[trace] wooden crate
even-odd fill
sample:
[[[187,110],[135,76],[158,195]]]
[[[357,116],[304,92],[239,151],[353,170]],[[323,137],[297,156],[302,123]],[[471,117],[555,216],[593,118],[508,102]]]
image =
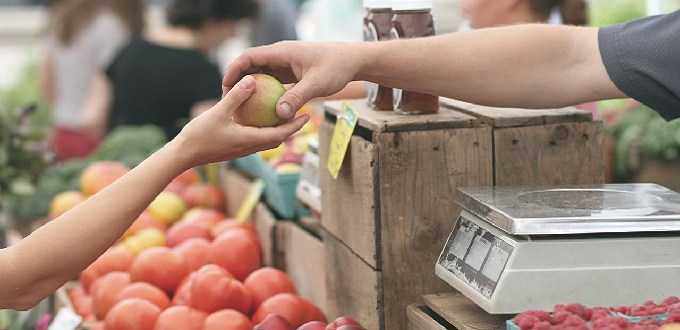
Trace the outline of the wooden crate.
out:
[[[444,320],[438,315],[428,308],[430,307],[414,304],[407,306],[407,315],[408,319],[407,330],[455,330],[457,329]]]
[[[534,110],[485,107],[446,98],[442,98],[441,102],[443,106],[463,112],[475,117],[493,128],[494,185],[504,186],[513,185],[565,185],[604,184],[604,138],[602,121],[592,121],[592,113],[571,107],[562,109]]]
[[[445,321],[439,321],[451,324],[457,330],[506,330],[506,320],[511,319],[514,315],[495,315],[489,314],[469,299],[459,292],[447,292],[449,293],[432,294],[424,295],[423,300],[428,308]]]
[[[433,273],[436,259],[460,211],[453,198],[456,187],[492,185],[492,152],[491,129],[472,116],[445,109],[434,115],[412,116],[400,116],[390,112],[374,111],[366,107],[363,99],[349,102],[360,115],[359,121],[337,180],[333,179],[327,170],[321,170],[323,216],[321,222],[324,229],[328,307],[329,317],[345,315],[355,317],[369,329],[407,329],[406,306],[419,302],[423,293],[442,292],[453,289]],[[342,102],[329,102],[325,104],[327,118],[320,126],[320,165],[325,168],[336,115],[341,108]]]
[[[282,241],[280,249],[284,252],[283,257],[284,263],[283,268],[293,281],[300,296],[309,300],[325,312],[327,309],[326,281],[324,263],[325,256],[324,251],[324,245],[321,238],[314,235],[296,223],[291,221],[280,222],[279,229],[282,233],[280,237]]]

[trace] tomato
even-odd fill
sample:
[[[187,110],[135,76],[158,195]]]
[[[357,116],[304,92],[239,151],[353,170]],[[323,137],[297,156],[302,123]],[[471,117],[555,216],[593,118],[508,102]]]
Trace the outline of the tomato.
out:
[[[82,297],[87,296],[87,294],[83,286],[78,286],[72,289],[73,290],[68,291],[68,294],[69,298],[72,302]]]
[[[105,327],[105,322],[103,321],[98,321],[100,322],[96,322],[89,330],[106,330]]]
[[[139,254],[132,264],[130,271],[131,280],[134,282],[146,282],[154,285],[170,294],[174,292],[178,285],[189,273],[189,266],[179,254],[166,247],[154,247],[146,250]]]
[[[240,281],[244,281],[251,273],[260,268],[261,262],[260,248],[258,244],[253,242],[252,239],[244,235],[242,231],[230,230],[219,237],[212,243],[208,255],[208,262],[216,264],[222,267],[235,276]]]
[[[173,306],[184,306],[193,307],[191,304],[191,285],[196,274],[195,270],[182,280],[179,285],[173,297],[171,302]]]
[[[82,317],[86,317],[89,315],[93,314],[93,297],[86,295],[78,297],[72,301],[73,306],[76,313]]]
[[[244,286],[249,289],[253,296],[253,311],[255,311],[264,301],[273,296],[280,293],[288,293],[297,294],[296,289],[294,284],[287,274],[279,270],[271,268],[263,268],[251,273],[244,282]]]
[[[115,305],[108,314],[105,319],[105,328],[108,330],[148,330],[153,328],[161,312],[160,308],[147,300],[139,298],[130,298],[122,301]]]
[[[126,250],[122,248],[114,247],[107,251],[96,260],[93,264],[99,276],[105,275],[111,272],[115,271],[128,272],[133,261],[134,257],[131,253]]]
[[[207,263],[207,259],[208,253],[210,246],[210,242],[203,238],[191,238],[174,247],[173,250],[181,255],[187,263],[189,267],[190,271],[195,271],[199,269]]]
[[[270,298],[263,302],[252,317],[252,322],[257,325],[265,319],[269,314],[277,314],[288,320],[293,327],[295,329],[308,322],[314,321],[327,322],[324,314],[315,306],[307,300],[291,293],[281,293]]]
[[[79,274],[79,279],[84,288],[85,288],[86,292],[92,294],[92,289],[91,287],[94,282],[99,276],[98,272],[96,270],[94,265],[92,264],[84,270]]]
[[[103,320],[111,308],[115,305],[117,296],[124,288],[130,284],[130,274],[123,272],[112,272],[105,275],[98,280],[95,287],[93,289],[93,310],[98,319]]]
[[[212,235],[209,229],[202,225],[203,224],[184,222],[178,222],[171,226],[166,235],[167,239],[167,243],[166,243],[168,247],[173,247],[191,238],[203,238],[208,240],[212,240]]]
[[[177,329],[188,330],[201,330],[203,324],[208,315],[208,314],[202,311],[183,306],[173,306],[162,312],[158,318],[155,325],[154,330],[173,330]]]
[[[184,172],[171,181],[174,183],[179,183],[186,186],[200,183],[201,181],[201,177],[199,173],[196,169],[192,168]]]
[[[218,186],[205,184],[194,184],[186,187],[182,193],[181,197],[190,208],[198,207],[202,207],[220,210],[224,210],[226,197]]]
[[[251,223],[243,223],[236,220],[231,219],[227,219],[216,223],[212,229],[212,234],[214,237],[218,237],[228,231],[235,228],[242,228],[248,231],[259,244],[259,240],[255,228]]]
[[[193,307],[200,309],[206,312],[211,313],[223,309],[234,309],[242,313],[246,314],[250,311],[252,302],[252,297],[249,291],[244,287],[242,283],[236,280],[226,271],[214,265],[206,265],[197,271],[195,276],[191,284],[191,303]]]
[[[226,216],[223,212],[216,210],[212,209],[200,208],[193,208],[186,212],[180,221],[185,222],[196,223],[201,224],[210,229],[214,227],[218,223],[224,220]]]
[[[120,301],[131,298],[140,298],[148,300],[157,306],[162,310],[164,310],[170,306],[170,300],[166,293],[160,289],[148,283],[142,282],[137,282],[131,284],[122,290],[116,297],[117,301]]]
[[[141,213],[139,217],[135,220],[122,237],[123,240],[128,237],[133,236],[137,233],[143,229],[150,228],[157,228],[164,232],[167,231],[167,225],[160,220],[153,217],[146,211]]]
[[[248,317],[238,311],[231,309],[226,309],[215,312],[209,315],[205,321],[202,330],[223,330],[227,329],[232,330],[252,330],[253,326]]]

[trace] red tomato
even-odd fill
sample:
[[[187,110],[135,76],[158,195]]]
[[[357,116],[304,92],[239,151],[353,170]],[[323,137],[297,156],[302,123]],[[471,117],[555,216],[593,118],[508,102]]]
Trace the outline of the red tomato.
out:
[[[106,275],[105,275],[98,280],[93,290],[93,310],[98,319],[103,320],[109,311],[115,304],[117,302],[116,297],[124,288],[130,284],[130,274],[123,272],[112,272]]]
[[[244,281],[251,273],[260,268],[261,264],[260,247],[240,231],[230,230],[219,237],[212,243],[208,255],[208,262],[216,264],[222,267],[235,276],[240,281]]]
[[[191,285],[192,306],[210,313],[223,309],[234,309],[245,314],[249,312],[252,304],[252,298],[250,293],[240,282],[236,280],[226,271],[214,265],[206,265],[197,271]]]
[[[111,272],[115,271],[128,272],[133,261],[134,257],[131,253],[126,250],[122,248],[114,247],[107,251],[96,260],[93,264],[99,276],[105,275]]]
[[[228,309],[226,310],[221,310],[211,314],[208,317],[204,322],[202,330],[223,330],[227,329],[232,330],[252,330],[253,326],[247,316],[235,310]]]
[[[291,293],[282,293],[268,299],[262,303],[253,316],[251,321],[255,324],[258,324],[264,320],[264,318],[271,314],[277,314],[288,320],[293,327],[295,329],[308,322],[314,321],[327,322],[324,314],[315,306],[307,300]]]
[[[80,281],[87,293],[92,294],[92,289],[91,287],[94,282],[99,276],[99,275],[96,270],[94,264],[92,264],[87,268],[80,273],[79,278]]]
[[[146,250],[139,254],[132,264],[130,271],[131,280],[134,282],[145,282],[150,283],[156,286],[170,294],[174,292],[178,285],[189,273],[189,267],[181,255],[166,247],[154,247]]]
[[[183,306],[173,306],[162,312],[158,318],[155,325],[154,330],[173,330],[177,329],[188,330],[201,330],[203,324],[208,315],[208,314],[202,311]]]
[[[118,294],[116,299],[119,302],[126,299],[133,298],[140,298],[148,300],[157,306],[162,310],[164,310],[170,306],[170,300],[166,293],[160,289],[148,283],[142,282],[137,282],[131,284],[125,288]]]
[[[209,229],[202,225],[203,224],[184,222],[178,222],[171,226],[166,235],[167,239],[167,246],[172,247],[176,246],[185,241],[192,238],[203,238],[208,240],[212,240],[212,235]]]
[[[195,271],[199,269],[207,263],[207,258],[210,246],[210,242],[203,238],[190,238],[173,248],[174,251],[178,253],[182,256],[189,266],[190,271]]]
[[[205,184],[195,184],[186,187],[182,193],[181,197],[190,208],[199,207],[211,208],[218,210],[224,210],[226,197],[218,186]]]
[[[244,286],[249,289],[253,296],[253,312],[267,299],[281,293],[288,293],[297,294],[296,289],[294,284],[287,274],[279,270],[271,268],[261,268],[248,276],[244,283]]]
[[[137,298],[131,298],[122,301],[115,305],[108,314],[105,319],[105,328],[108,330],[148,330],[153,328],[161,312],[160,308],[145,299]]]

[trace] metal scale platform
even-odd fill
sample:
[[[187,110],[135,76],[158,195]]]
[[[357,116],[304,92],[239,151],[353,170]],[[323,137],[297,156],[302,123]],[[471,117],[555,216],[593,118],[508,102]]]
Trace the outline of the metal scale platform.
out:
[[[680,295],[680,194],[666,188],[651,184],[624,184],[618,185],[539,187],[488,187],[460,188],[456,194],[456,202],[464,208],[436,264],[436,274],[488,312],[494,314],[514,314],[530,309],[552,310],[555,304],[577,302],[590,306],[617,306],[643,302],[649,300],[660,301],[671,295]]]

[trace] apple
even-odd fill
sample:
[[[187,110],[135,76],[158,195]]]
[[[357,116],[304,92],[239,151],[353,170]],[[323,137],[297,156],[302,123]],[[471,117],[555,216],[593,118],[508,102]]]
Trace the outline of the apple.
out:
[[[263,127],[270,127],[278,125],[281,121],[276,112],[276,105],[279,99],[286,91],[283,85],[275,78],[266,74],[251,74],[255,81],[254,91],[250,97],[238,107],[234,113],[233,118],[237,124],[246,126]]]

